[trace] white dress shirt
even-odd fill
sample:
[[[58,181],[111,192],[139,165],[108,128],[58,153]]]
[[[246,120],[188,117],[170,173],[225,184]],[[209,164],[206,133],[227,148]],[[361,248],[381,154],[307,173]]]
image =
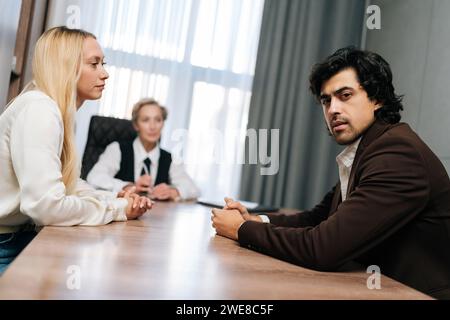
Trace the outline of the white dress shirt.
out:
[[[39,226],[46,225],[66,226],[77,225],[99,225],[106,224],[112,221],[126,221],[125,209],[128,202],[124,199],[117,199],[112,193],[96,191],[80,179],[73,194],[68,195],[62,179],[60,155],[62,150],[64,130],[61,114],[57,105],[52,99],[40,91],[34,90],[25,93],[18,97],[0,116],[0,226],[18,226],[32,222]]]
[[[113,142],[106,147],[104,152],[100,155],[99,159],[87,176],[87,182],[97,188],[117,192],[131,182],[123,181],[114,177],[120,171],[121,154],[120,146],[118,142]],[[200,193],[198,188],[186,172],[182,164],[178,161],[173,160],[169,169],[169,176],[172,186],[178,190],[181,200],[192,199],[199,197]],[[151,183],[152,188],[157,177],[160,154],[160,148],[158,145],[147,153],[138,136],[133,142],[134,158],[134,181],[137,181],[141,175],[141,172],[144,166],[143,160],[150,157],[151,163],[150,167]]]
[[[354,142],[350,145],[349,145],[336,157],[336,161],[338,165],[341,190],[342,201],[346,200],[347,191],[350,173],[354,160],[361,138],[360,138]],[[270,218],[266,215],[259,215],[264,223],[270,223]]]
[[[346,200],[348,185],[351,170],[354,160],[361,138],[349,145],[336,157],[336,161],[338,165],[341,190],[342,201]]]

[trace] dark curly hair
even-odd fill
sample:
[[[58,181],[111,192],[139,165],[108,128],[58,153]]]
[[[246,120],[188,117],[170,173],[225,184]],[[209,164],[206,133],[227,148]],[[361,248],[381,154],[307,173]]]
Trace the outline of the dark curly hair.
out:
[[[376,118],[381,119],[388,123],[394,124],[399,122],[401,118],[400,112],[403,108],[401,95],[396,95],[392,82],[392,74],[389,64],[379,55],[372,52],[359,50],[354,47],[346,47],[338,50],[334,53],[326,58],[324,62],[318,63],[314,65],[309,79],[310,83],[310,89],[313,95],[319,100],[323,83],[342,70],[349,68],[353,68],[357,75],[359,82],[366,92],[370,100],[381,103],[382,107],[375,112]]]

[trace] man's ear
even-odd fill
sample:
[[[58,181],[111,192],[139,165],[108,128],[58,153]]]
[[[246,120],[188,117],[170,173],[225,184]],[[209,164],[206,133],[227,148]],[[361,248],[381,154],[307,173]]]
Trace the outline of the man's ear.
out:
[[[376,111],[382,108],[383,106],[382,102],[378,101],[376,101],[375,106],[374,112],[375,111]]]

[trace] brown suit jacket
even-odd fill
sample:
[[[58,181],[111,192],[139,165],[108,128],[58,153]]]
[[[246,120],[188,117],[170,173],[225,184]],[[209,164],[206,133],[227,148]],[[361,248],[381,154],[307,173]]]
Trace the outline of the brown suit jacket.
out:
[[[354,261],[367,265],[378,265],[383,274],[437,298],[450,298],[450,180],[441,162],[420,138],[404,123],[391,125],[377,120],[365,133],[357,150],[350,176],[346,201],[342,202],[339,183],[324,198],[322,202],[311,210],[292,215],[268,214],[271,224],[246,221],[238,231],[238,238],[241,245],[308,268],[325,271],[336,270],[348,261]]]

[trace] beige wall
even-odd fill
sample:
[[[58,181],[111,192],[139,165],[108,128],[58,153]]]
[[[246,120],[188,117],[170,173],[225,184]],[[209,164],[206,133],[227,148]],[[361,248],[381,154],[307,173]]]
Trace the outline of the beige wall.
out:
[[[440,158],[450,174],[450,145],[449,141],[450,111],[450,23],[448,17],[450,10],[450,1],[446,0],[372,0],[371,4],[377,4],[381,10],[381,30],[368,30],[366,37],[366,49],[380,53],[390,63],[393,71],[395,85],[398,92],[405,95],[404,101],[405,109],[403,113],[403,120],[410,124]]]

